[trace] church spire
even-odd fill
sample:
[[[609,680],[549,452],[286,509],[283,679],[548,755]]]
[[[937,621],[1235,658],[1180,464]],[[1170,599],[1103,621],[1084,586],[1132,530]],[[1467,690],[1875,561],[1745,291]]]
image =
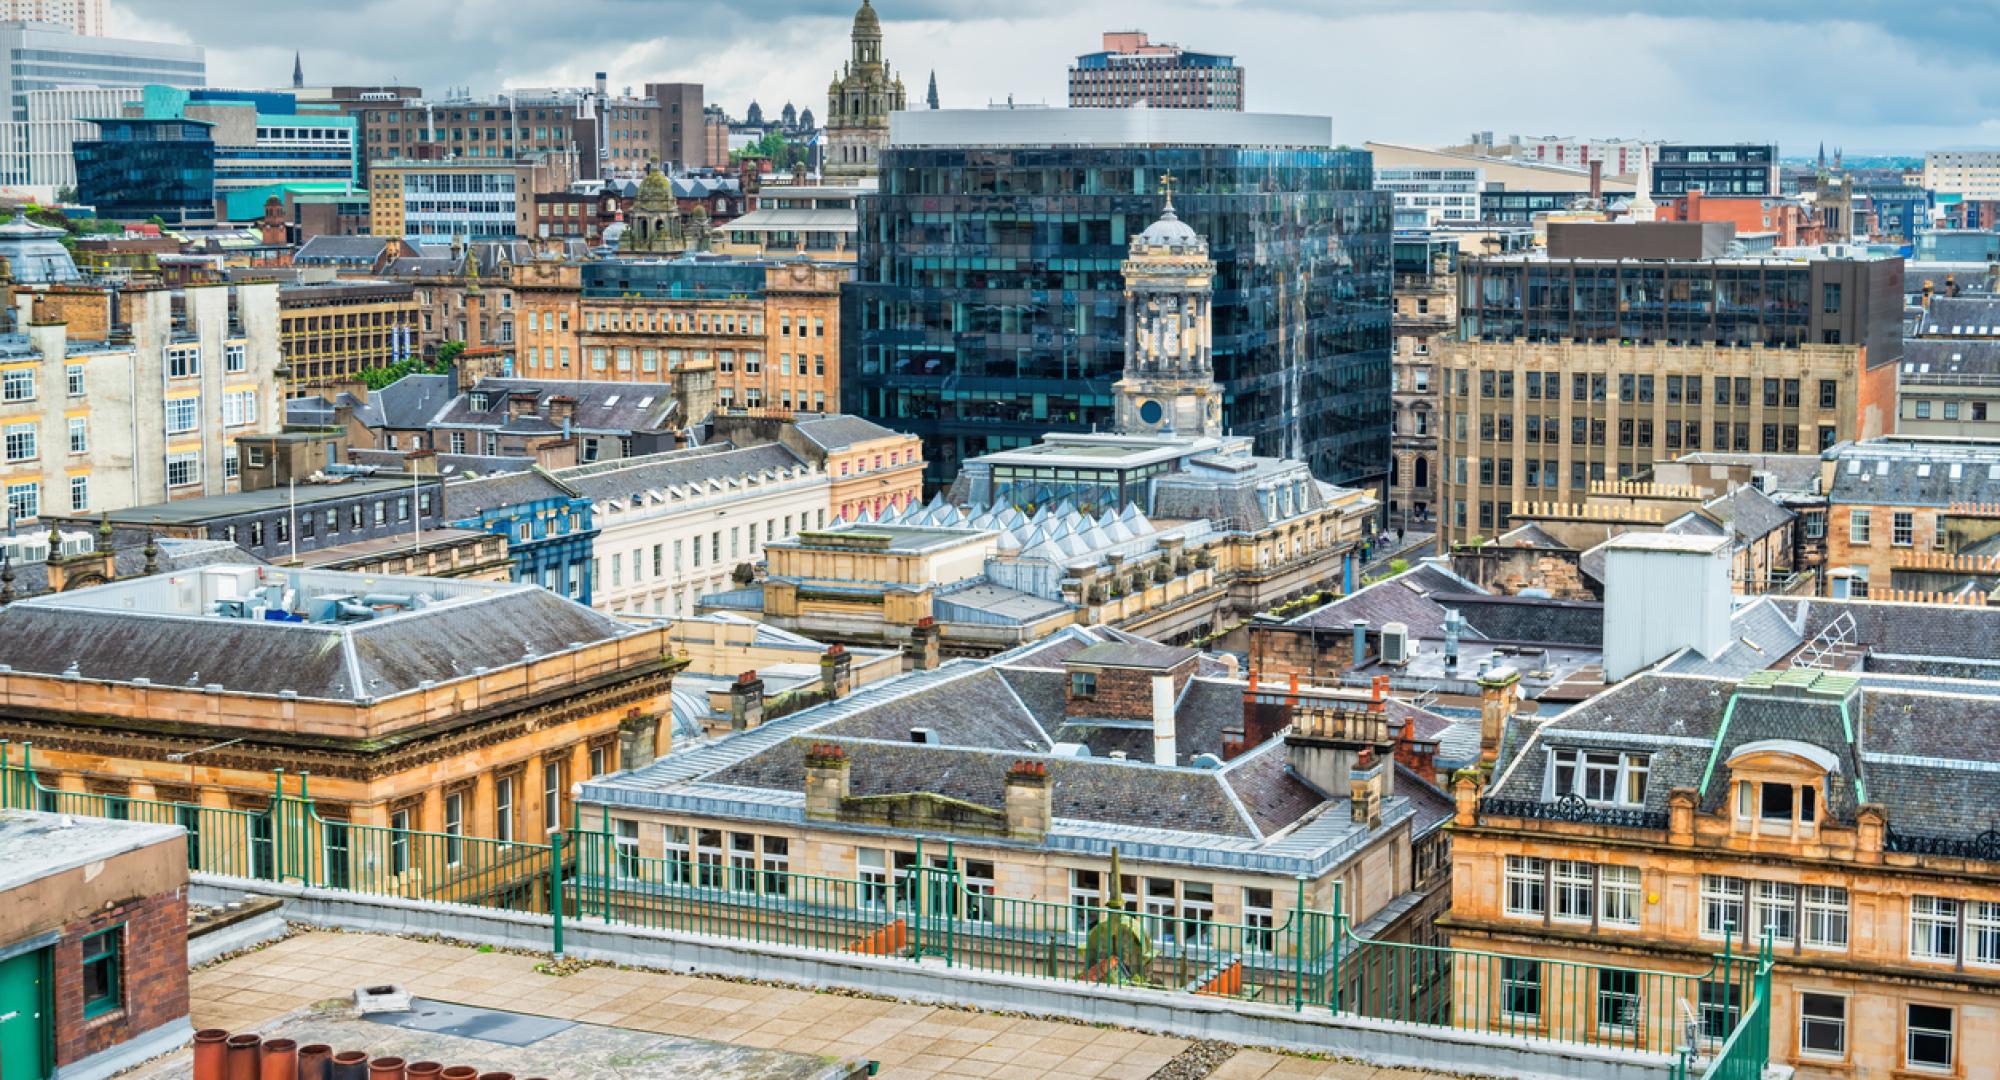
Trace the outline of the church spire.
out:
[[[940,105],[936,78],[934,69],[930,72],[927,99],[928,108],[932,110],[938,110]]]
[[[292,85],[294,89],[302,88],[304,84],[301,55],[297,50],[295,54],[294,70],[292,76]]]

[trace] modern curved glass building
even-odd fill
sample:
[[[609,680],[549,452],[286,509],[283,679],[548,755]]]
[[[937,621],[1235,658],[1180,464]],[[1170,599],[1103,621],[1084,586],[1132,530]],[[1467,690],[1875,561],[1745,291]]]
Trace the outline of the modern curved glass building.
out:
[[[860,198],[857,271],[842,296],[842,409],[924,438],[930,487],[951,480],[962,461],[991,451],[1028,445],[1047,432],[1109,429],[1113,419],[1112,385],[1123,367],[1123,263],[1130,237],[1158,219],[1169,183],[1180,217],[1207,238],[1218,269],[1214,293],[1214,365],[1225,395],[1225,429],[1254,438],[1257,454],[1305,459],[1320,479],[1351,485],[1377,484],[1386,477],[1389,457],[1391,197],[1373,190],[1370,154],[1331,147],[1327,118],[1212,111],[1040,108],[904,112],[893,115],[891,146],[881,159],[880,190]]]

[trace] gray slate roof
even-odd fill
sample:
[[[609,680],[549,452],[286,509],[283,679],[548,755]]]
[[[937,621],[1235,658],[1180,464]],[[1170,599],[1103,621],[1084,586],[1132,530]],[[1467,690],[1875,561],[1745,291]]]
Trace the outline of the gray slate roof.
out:
[[[798,419],[792,424],[797,433],[825,451],[839,451],[855,444],[894,436],[897,432],[859,417],[846,414],[831,414],[826,416]]]
[[[401,430],[422,430],[456,391],[456,377],[451,373],[440,374],[410,374],[373,393],[370,398],[376,418],[371,425]]]
[[[549,419],[551,398],[568,397],[576,402],[570,424],[573,431],[600,433],[652,432],[670,428],[676,400],[672,384],[482,378],[467,394],[447,395],[434,405],[424,422],[447,427],[489,428],[512,433],[561,431],[561,425]],[[516,419],[509,416],[509,397],[517,393],[535,394],[535,416]],[[484,395],[485,409],[474,408],[475,398]]]
[[[559,470],[554,475],[566,485],[597,502],[627,498],[646,491],[663,491],[677,485],[701,485],[713,480],[738,480],[770,470],[806,468],[807,464],[791,450],[779,444],[766,444],[740,449],[721,447],[701,447]]]
[[[531,469],[527,471],[488,476],[472,480],[450,482],[443,487],[445,516],[453,520],[471,518],[485,512],[518,506],[546,499],[567,499],[576,497],[577,492],[539,469]]]
[[[1929,382],[1943,382],[1951,376],[2000,374],[2000,340],[1961,339],[1957,340],[1931,339],[1907,339],[1904,344],[1899,380],[1904,385],[1923,385]]]
[[[1934,296],[1920,320],[1916,336],[1945,338],[1970,336],[1981,337],[2000,337],[2000,298],[1988,296]]]
[[[302,266],[334,264],[348,265],[364,263],[372,266],[383,254],[393,241],[386,238],[370,236],[339,236],[322,234],[311,238],[293,255],[293,265]]]

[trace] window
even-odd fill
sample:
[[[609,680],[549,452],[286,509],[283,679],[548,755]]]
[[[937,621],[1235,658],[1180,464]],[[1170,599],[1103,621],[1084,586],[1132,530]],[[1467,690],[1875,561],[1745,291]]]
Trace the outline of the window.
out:
[[[560,801],[563,784],[563,769],[561,761],[550,761],[543,764],[543,824],[545,832],[556,832],[561,826]]]
[[[1538,1023],[1540,1016],[1541,992],[1539,961],[1508,957],[1502,961],[1502,1012],[1508,1019]]]
[[[1799,1046],[1802,1054],[1810,1056],[1844,1058],[1846,1053],[1845,1043],[1847,999],[1840,995],[1802,991],[1799,996],[1800,1022]]]
[[[6,425],[4,432],[4,459],[8,462],[17,462],[31,460],[38,456],[38,428],[33,422]]]
[[[616,832],[614,836],[614,876],[625,879],[636,879],[640,877],[639,824],[636,820],[620,819],[616,821]]]
[[[1701,891],[1703,910],[1703,935],[1710,937],[1727,937],[1741,933],[1746,925],[1746,884],[1743,879],[1716,875],[1703,875]]]
[[[194,431],[198,424],[200,400],[197,396],[168,399],[165,404],[165,415],[166,431],[168,435],[180,434]]]
[[[1843,888],[1828,886],[1806,886],[1803,892],[1803,904],[1805,927],[1805,944],[1812,947],[1842,949],[1847,948],[1849,915],[1847,891]]]
[[[444,798],[444,832],[446,837],[445,848],[447,866],[456,866],[462,863],[464,827],[464,797],[462,793],[450,793]]]
[[[1086,698],[1094,696],[1095,690],[1096,673],[1088,671],[1076,671],[1071,673],[1071,693],[1073,697],[1082,697]]]
[[[1599,919],[1602,924],[1636,927],[1640,924],[1640,873],[1637,867],[1605,866],[1599,868]]]
[[[504,843],[511,843],[514,838],[514,781],[512,777],[496,778],[494,790],[494,838]]]
[[[1954,1012],[1951,1007],[1911,1003],[1906,1006],[1907,1030],[1905,1063],[1908,1067],[1922,1069],[1951,1070],[1954,1060]]]
[[[89,448],[88,429],[88,419],[83,417],[70,417],[67,422],[68,434],[69,454],[86,454]]]
[[[68,396],[73,397],[83,396],[85,392],[85,367],[80,364],[71,364],[66,366],[66,391]]]
[[[1899,511],[1892,514],[1892,546],[1912,546],[1914,541],[1914,515],[1910,512]]]
[[[36,517],[39,512],[39,484],[32,482],[8,484],[6,488],[6,520],[16,522]]]
[[[122,1006],[122,940],[123,924],[86,936],[81,943],[84,1007],[85,1019],[101,1016]]]
[[[345,821],[321,820],[322,856],[326,887],[340,889],[351,887],[349,826]],[[190,837],[191,862],[198,847],[198,836],[191,832]],[[199,821],[199,810],[186,816]]]
[[[1650,755],[1629,752],[1564,750],[1552,750],[1552,782],[1551,799],[1575,794],[1594,804],[1635,806],[1644,805]]]
[[[167,351],[168,377],[173,378],[196,377],[200,373],[199,348],[194,346],[170,347]]]
[[[890,906],[887,863],[883,849],[859,848],[857,852],[857,877],[859,897],[862,907],[884,909]]]
[[[1796,940],[1796,921],[1798,909],[1798,887],[1788,882],[1758,881],[1755,885],[1753,902],[1754,934],[1759,940],[1767,932],[1775,943],[1790,944]]]
[[[234,427],[252,425],[256,420],[256,392],[252,390],[226,392],[223,397],[223,423],[225,427]]]
[[[1618,969],[1600,969],[1598,973],[1597,1008],[1597,1023],[1600,1031],[1624,1034],[1637,1034],[1640,1014],[1639,989],[1639,974],[1634,971]]]
[[[241,373],[247,371],[247,346],[243,344],[227,344],[225,348],[225,370],[229,373]]]
[[[1270,952],[1275,946],[1274,926],[1273,891],[1268,889],[1245,888],[1243,892],[1244,921],[1247,929],[1245,946],[1254,951]]]
[[[1953,899],[1925,896],[1913,896],[1910,900],[1910,955],[1912,959],[1951,961],[1958,957],[1958,932],[1959,902]]]
[[[390,847],[392,875],[401,876],[411,868],[410,851],[410,813],[406,810],[397,810],[390,814]]]
[[[1698,987],[1698,1014],[1704,1038],[1718,1042],[1725,1039],[1734,1029],[1741,1015],[1742,997],[1742,986],[1736,983],[1704,981]]]
[[[994,916],[995,866],[991,861],[965,860],[962,881],[965,904],[965,918],[972,921],[991,922]]]
[[[1969,960],[1976,964],[1993,966],[2000,965],[2000,902],[1988,901],[1978,901],[1970,903],[1967,914],[1967,931],[1973,946]]]
[[[776,836],[762,837],[762,892],[768,895],[789,896],[789,842],[787,838]]]
[[[17,368],[0,373],[0,401],[11,402],[33,400],[36,396],[36,371],[32,368]]]
[[[169,487],[179,487],[192,486],[200,483],[200,452],[186,452],[169,455],[167,459],[167,482]]]
[[[1593,869],[1590,863],[1568,860],[1554,860],[1550,863],[1555,902],[1553,918],[1560,921],[1591,922],[1593,908]]]
[[[69,481],[70,502],[72,512],[81,512],[87,510],[89,505],[88,475],[70,476]]]
[[[1855,509],[1849,511],[1849,542],[1853,544],[1871,544],[1870,530],[1871,526],[1871,511],[1862,509]]]
[[[1510,855],[1505,860],[1505,910],[1508,915],[1540,917],[1545,911],[1546,867],[1545,859]]]

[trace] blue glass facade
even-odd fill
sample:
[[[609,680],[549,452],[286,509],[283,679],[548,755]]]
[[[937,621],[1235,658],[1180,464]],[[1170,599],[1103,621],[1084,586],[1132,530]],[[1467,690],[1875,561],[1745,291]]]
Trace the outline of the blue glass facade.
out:
[[[592,549],[598,531],[593,524],[590,499],[551,496],[512,504],[482,508],[476,513],[450,523],[454,526],[507,536],[514,565],[512,581],[539,585],[587,605],[592,602]]]
[[[179,119],[111,119],[91,121],[100,128],[100,138],[74,142],[78,200],[94,207],[96,216],[110,220],[144,220],[157,216],[170,224],[210,219],[214,216],[215,147],[207,124]]]
[[[1123,264],[1129,238],[1160,217],[1162,178],[1171,173],[1179,216],[1207,237],[1218,270],[1214,291],[1214,359],[1229,431],[1254,437],[1258,453],[1305,459],[1320,479],[1356,485],[1384,479],[1389,459],[1391,196],[1372,190],[1372,160],[1367,152],[1318,148],[1127,146],[1093,147],[891,147],[882,155],[879,192],[860,199],[857,274],[842,292],[842,410],[924,438],[929,486],[947,482],[966,458],[1035,442],[1044,432],[1101,430],[1113,424],[1112,387],[1124,364]]]

